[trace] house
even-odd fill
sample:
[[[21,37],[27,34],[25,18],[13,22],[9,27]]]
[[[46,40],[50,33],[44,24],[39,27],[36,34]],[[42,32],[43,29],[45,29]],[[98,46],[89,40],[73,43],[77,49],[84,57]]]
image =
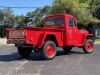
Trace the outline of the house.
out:
[[[88,29],[86,29],[90,32],[88,33],[94,34],[96,38],[100,38],[100,24],[96,24],[98,25],[89,25]]]
[[[100,25],[94,25],[95,35],[97,38],[100,38]]]

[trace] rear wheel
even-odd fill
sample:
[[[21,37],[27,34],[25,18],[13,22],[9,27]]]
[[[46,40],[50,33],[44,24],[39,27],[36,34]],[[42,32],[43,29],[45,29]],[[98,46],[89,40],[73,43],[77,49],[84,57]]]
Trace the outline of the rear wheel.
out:
[[[94,49],[93,47],[94,45],[92,40],[88,39],[87,39],[83,47],[84,52],[87,53],[92,53]]]
[[[32,53],[32,49],[28,47],[25,47],[19,46],[18,49],[19,56],[20,55],[23,57],[27,57]]]
[[[42,53],[44,57],[44,58],[49,60],[54,58],[55,57],[57,52],[56,49],[56,44],[52,41],[46,41],[42,49]]]
[[[66,47],[63,47],[64,52],[68,53],[71,52],[72,48],[73,47],[69,47],[65,46]]]

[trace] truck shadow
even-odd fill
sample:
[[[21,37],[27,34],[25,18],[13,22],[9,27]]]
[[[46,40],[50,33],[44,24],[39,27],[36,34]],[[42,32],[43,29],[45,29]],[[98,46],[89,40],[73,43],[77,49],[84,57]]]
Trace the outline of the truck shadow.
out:
[[[32,53],[29,57],[25,58],[23,58],[20,56],[19,55],[17,52],[12,52],[14,53],[4,55],[0,55],[0,62],[5,62],[16,61],[20,61],[24,59],[26,60],[33,61],[48,61],[44,59],[43,58],[43,57],[41,53]],[[74,51],[70,51],[72,52],[66,54],[64,51],[58,51],[56,57],[61,56],[75,54],[83,54],[83,52]]]
[[[68,53],[66,53],[63,51],[58,51],[57,54],[57,56],[66,55],[77,54],[85,54],[83,52],[77,51],[72,51]]]
[[[14,52],[10,54],[0,55],[0,62],[8,62],[13,61],[20,60],[20,58],[18,58],[18,53]]]

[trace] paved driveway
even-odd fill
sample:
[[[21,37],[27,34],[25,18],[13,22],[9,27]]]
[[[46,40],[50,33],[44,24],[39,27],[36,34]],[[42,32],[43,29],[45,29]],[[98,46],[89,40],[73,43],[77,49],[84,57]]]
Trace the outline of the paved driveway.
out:
[[[52,60],[43,60],[43,58],[40,53],[36,54],[32,53],[32,55],[27,59],[23,59],[18,55],[17,50],[14,46],[2,47],[0,47],[0,75],[99,75],[100,73],[100,46],[98,43],[96,46],[95,44],[95,49],[93,53],[91,54],[83,54],[83,53],[82,49],[77,48],[73,48],[72,53],[68,55],[65,54],[62,50],[63,49],[58,48],[58,52],[56,58]]]

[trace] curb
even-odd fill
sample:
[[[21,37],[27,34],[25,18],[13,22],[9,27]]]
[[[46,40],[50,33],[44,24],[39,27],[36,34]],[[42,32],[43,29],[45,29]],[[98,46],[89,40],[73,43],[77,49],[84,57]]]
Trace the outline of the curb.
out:
[[[94,44],[100,44],[100,41],[95,41]]]
[[[6,47],[4,48],[10,47],[15,45],[13,44],[0,44],[0,48]]]

